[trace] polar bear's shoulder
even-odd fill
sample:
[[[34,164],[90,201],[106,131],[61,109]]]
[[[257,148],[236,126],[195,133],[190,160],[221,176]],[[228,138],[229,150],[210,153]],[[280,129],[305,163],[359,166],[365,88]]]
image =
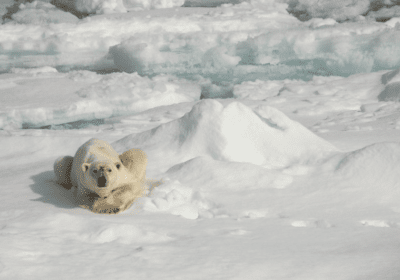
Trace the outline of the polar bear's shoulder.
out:
[[[119,157],[121,161],[130,173],[134,175],[134,180],[137,181],[143,182],[145,180],[146,168],[148,160],[145,152],[139,149],[132,149],[125,152],[119,156]]]

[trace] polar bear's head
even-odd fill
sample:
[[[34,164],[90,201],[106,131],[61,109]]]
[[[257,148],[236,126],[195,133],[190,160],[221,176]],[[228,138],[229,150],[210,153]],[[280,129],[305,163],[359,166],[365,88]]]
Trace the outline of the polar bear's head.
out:
[[[122,165],[119,161],[114,163],[109,161],[96,161],[89,163],[82,163],[82,170],[85,174],[86,184],[89,188],[96,193],[101,197],[106,196],[113,191],[112,187],[115,186],[115,182],[118,177],[118,173]]]

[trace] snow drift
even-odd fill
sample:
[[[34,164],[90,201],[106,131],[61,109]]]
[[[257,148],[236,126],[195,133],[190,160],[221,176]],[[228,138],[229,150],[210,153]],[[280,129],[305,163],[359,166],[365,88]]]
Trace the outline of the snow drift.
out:
[[[9,8],[9,13],[3,16],[5,23],[11,19],[15,22],[23,24],[38,24],[61,23],[67,22],[70,23],[77,23],[79,19],[72,14],[61,10],[57,8],[52,4],[40,1],[35,1],[31,3],[20,4],[14,13],[10,12],[12,9]]]
[[[53,4],[75,14],[97,14],[118,13],[123,13],[127,11],[123,3],[123,0],[52,0]]]
[[[400,69],[395,69],[397,70],[390,71],[386,73],[382,76],[382,82],[385,86],[384,90],[378,95],[378,100],[381,101],[395,101],[399,102],[400,100]]]
[[[398,14],[398,5],[400,4],[398,0],[340,0],[336,1],[324,0],[277,0],[280,2],[288,3],[288,11],[303,21],[313,18],[331,18],[338,21],[355,20],[363,20],[364,16],[378,20],[385,20]]]
[[[268,167],[282,167],[299,160],[307,161],[337,150],[332,145],[318,137],[296,122],[291,120],[278,110],[267,106],[258,106],[254,111],[241,103],[233,102],[225,106],[216,100],[203,100],[194,105],[192,110],[181,118],[159,126],[151,130],[137,134],[130,135],[114,143],[114,147],[119,151],[126,150],[135,147],[142,148],[149,156],[150,160],[156,159],[170,166],[188,160],[195,157],[207,155],[216,160],[251,163]]]
[[[337,207],[337,205],[347,205],[348,209],[353,212],[365,217],[364,209],[370,208],[371,213],[377,213],[383,209],[398,212],[398,202],[400,198],[400,184],[398,178],[400,171],[400,142],[384,142],[380,143],[375,143],[348,153],[340,154],[334,156],[321,165],[321,169],[316,169],[320,182],[324,182],[324,188],[333,194],[323,202],[328,209]]]
[[[141,112],[154,107],[199,100],[200,96],[200,86],[186,80],[182,80],[172,76],[158,76],[151,79],[147,77],[142,77],[136,74],[116,73],[104,75],[100,75],[87,71],[77,71],[66,74],[57,72],[53,67],[27,70],[19,69],[12,70],[17,74],[3,79],[0,88],[0,93],[5,92],[11,93],[0,97],[0,129],[29,128],[56,125],[79,121],[89,121],[102,119]],[[21,104],[21,95],[23,91],[25,95],[24,100],[30,104]],[[31,89],[36,84],[41,84],[37,88]]]

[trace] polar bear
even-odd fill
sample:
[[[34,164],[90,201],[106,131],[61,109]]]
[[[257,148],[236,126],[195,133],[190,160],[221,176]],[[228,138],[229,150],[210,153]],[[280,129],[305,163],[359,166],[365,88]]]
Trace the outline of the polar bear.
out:
[[[74,197],[81,206],[97,213],[117,213],[125,210],[130,207],[134,200],[144,194],[144,184],[147,161],[147,157],[143,151],[136,149],[129,150],[120,155],[105,141],[93,138],[81,146],[76,153],[74,157],[67,156],[57,159],[54,164],[54,170],[58,183],[68,189],[74,186]]]
[[[125,152],[119,156],[120,159],[124,166],[134,175],[135,179],[141,182],[145,181],[146,168],[147,164],[147,157],[145,153],[141,150],[139,149],[132,149]]]

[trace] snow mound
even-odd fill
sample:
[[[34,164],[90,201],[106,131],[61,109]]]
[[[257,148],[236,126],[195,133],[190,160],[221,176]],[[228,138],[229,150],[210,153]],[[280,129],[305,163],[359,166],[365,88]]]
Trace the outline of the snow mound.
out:
[[[335,169],[336,172],[346,173],[353,175],[362,174],[364,175],[369,174],[373,174],[372,176],[379,174],[380,177],[393,173],[390,177],[394,177],[399,174],[392,172],[400,169],[400,165],[398,164],[400,161],[400,143],[376,143],[349,153],[340,160]]]
[[[210,34],[207,34],[211,40],[204,41],[204,34],[196,34],[184,34],[154,34],[134,36],[118,45],[111,47],[109,52],[118,68],[123,71],[130,73],[137,72],[144,75],[154,72],[164,72],[167,68],[171,68],[178,72],[184,72],[184,68],[191,72],[196,70],[200,67],[206,71],[211,68],[212,69],[222,70],[229,69],[237,65],[241,59],[232,53],[235,49],[221,46],[218,38]]]
[[[389,20],[384,23],[392,28],[396,27],[396,26],[400,21],[400,17],[395,17],[393,18],[392,18]]]
[[[11,18],[15,22],[23,24],[38,24],[61,23],[75,23],[79,21],[77,17],[69,13],[57,9],[54,5],[40,1],[33,1],[35,2],[22,4],[18,6],[18,11],[12,15],[8,14],[4,16],[6,22],[8,21],[7,18]]]
[[[127,12],[127,11],[124,5],[123,0],[67,0],[69,1],[61,0],[53,0],[52,2],[57,6],[59,6],[65,9],[74,14],[80,14],[84,13],[89,14],[100,14],[119,13],[123,13]]]
[[[355,20],[362,20],[366,14],[369,18],[373,18],[380,21],[389,19],[399,14],[399,9],[398,5],[400,4],[398,0],[339,0],[335,1],[327,0],[277,0],[280,2],[284,2],[289,4],[288,11],[303,21],[313,18],[331,18],[338,21]]]
[[[343,21],[354,18],[359,15],[364,14],[369,11],[370,5],[370,0],[340,0],[336,1],[324,0],[286,0],[289,4],[289,11],[295,15],[302,20],[308,20],[312,18],[332,18],[339,21]]]
[[[208,1],[200,0],[187,0],[184,2],[184,6],[187,7],[215,7],[220,6],[224,4],[238,4],[244,1],[245,0],[206,0]]]
[[[400,100],[400,67],[399,69],[393,70],[386,73],[382,75],[381,81],[385,86],[384,90],[378,95],[378,100],[381,101],[395,101],[399,102]]]
[[[182,6],[184,4],[184,0],[73,0],[66,3],[70,11],[74,12],[92,14],[101,14],[120,13],[124,13],[128,11],[136,11],[154,9],[160,9],[176,7]],[[66,2],[65,0],[52,0],[59,5]]]
[[[165,212],[188,219],[196,219],[200,216],[210,216],[215,205],[211,201],[204,199],[200,193],[188,187],[184,186],[177,181],[170,181],[159,186],[152,191],[151,196],[143,199],[144,204],[143,209],[150,212]],[[218,213],[214,211],[215,214]]]
[[[315,135],[298,123],[292,120],[276,109],[266,106],[259,106],[253,110],[239,102],[233,102],[225,106],[216,100],[201,100],[191,110],[181,118],[159,126],[151,130],[136,134],[130,135],[114,143],[114,147],[122,151],[135,147],[144,149],[151,160],[156,158],[161,162],[172,165],[199,156],[207,155],[216,160],[251,163],[268,167],[281,167],[297,161],[305,162],[337,150],[330,144]]]
[[[124,3],[125,7],[129,10],[133,10],[137,11],[138,10],[159,9],[167,8],[178,7],[182,6],[184,4],[185,0],[125,0]]]
[[[383,8],[377,11],[372,11],[368,13],[368,17],[370,17],[375,19],[378,21],[384,21],[390,19],[395,18],[400,16],[400,6],[392,6],[394,7],[387,8]]]
[[[400,74],[400,68],[384,73],[381,77],[381,82],[385,85],[390,83],[399,82],[400,82],[400,77],[399,72]]]
[[[337,24],[337,23],[334,19],[330,18],[325,19],[319,18],[313,18],[306,22],[306,24],[312,28],[316,29],[317,28],[324,26],[332,26]]]
[[[58,72],[55,68],[48,66],[44,66],[46,67],[30,68],[27,69],[23,68],[12,68],[10,72],[16,74],[25,74],[35,76],[42,73],[58,73]]]
[[[360,193],[360,197],[368,197],[374,201],[378,198],[379,200],[398,205],[398,201],[400,197],[399,189],[400,185],[398,178],[400,171],[400,143],[395,143],[386,142],[382,143],[376,143],[355,151],[336,157],[328,164],[334,168],[334,175],[342,182],[346,182],[348,187]]]
[[[395,101],[399,102],[400,100],[400,82],[393,82],[395,83],[391,83],[385,86],[385,89],[379,94],[378,99],[380,101]]]

